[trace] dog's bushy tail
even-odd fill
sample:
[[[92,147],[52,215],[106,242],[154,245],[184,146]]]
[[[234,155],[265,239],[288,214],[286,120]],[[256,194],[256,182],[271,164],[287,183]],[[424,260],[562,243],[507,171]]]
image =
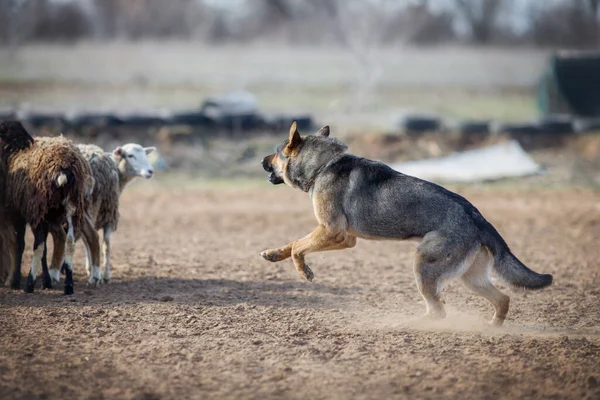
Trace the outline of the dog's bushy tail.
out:
[[[482,242],[490,251],[494,257],[493,269],[498,274],[500,278],[510,286],[516,289],[525,289],[536,290],[545,288],[551,285],[553,281],[553,276],[549,274],[539,274],[525,266],[510,250],[508,246],[497,231],[488,223],[489,227],[482,233]]]
[[[497,272],[501,279],[514,288],[536,290],[545,288],[551,285],[553,281],[553,276],[550,274],[540,274],[533,271],[526,266],[515,256],[510,251],[506,251],[501,254],[494,256],[494,264],[493,268]]]

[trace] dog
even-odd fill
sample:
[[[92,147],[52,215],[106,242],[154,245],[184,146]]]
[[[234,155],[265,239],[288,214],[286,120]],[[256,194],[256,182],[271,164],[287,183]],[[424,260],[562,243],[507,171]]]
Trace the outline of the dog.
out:
[[[383,163],[347,154],[347,145],[331,137],[328,125],[321,128],[316,135],[301,137],[294,122],[290,129],[288,139],[278,146],[276,152],[264,158],[261,162],[271,184],[285,184],[308,193],[312,201],[318,225],[313,232],[282,247],[263,251],[260,256],[269,261],[278,262],[291,257],[297,270],[306,279],[312,282],[314,274],[304,260],[306,255],[313,252],[354,248],[358,238],[374,240],[399,240],[416,239],[420,241],[416,252],[414,272],[418,289],[426,304],[426,317],[434,319],[444,318],[446,314],[439,294],[444,283],[455,278],[460,279],[467,288],[491,302],[495,310],[491,325],[502,326],[508,312],[510,299],[491,283],[489,273],[492,268],[499,277],[511,287],[521,289],[541,289],[551,285],[553,278],[551,274],[539,274],[529,269],[513,255],[507,244],[498,232],[471,203],[461,196],[433,183],[397,172]]]

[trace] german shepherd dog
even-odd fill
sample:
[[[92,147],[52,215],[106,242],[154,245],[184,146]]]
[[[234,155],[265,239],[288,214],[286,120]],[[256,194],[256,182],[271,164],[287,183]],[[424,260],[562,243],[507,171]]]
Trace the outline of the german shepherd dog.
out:
[[[354,247],[358,238],[377,240],[398,240],[415,239],[420,240],[414,264],[414,272],[418,288],[426,303],[428,318],[437,319],[446,317],[439,290],[452,278],[459,278],[465,286],[492,303],[495,311],[491,324],[501,326],[509,309],[509,297],[499,291],[490,281],[489,274],[491,267],[510,287],[522,289],[541,289],[551,285],[553,278],[548,274],[539,274],[529,269],[514,256],[506,243],[497,231],[469,201],[459,195],[433,183],[400,173],[382,163],[346,154],[347,146],[333,138],[329,138],[330,128],[324,125],[315,136],[301,137],[294,122],[287,139],[278,147],[276,153],[262,159],[263,169],[269,173],[268,181],[275,185],[283,183],[308,193],[312,201],[318,225],[313,232],[282,247],[263,251],[260,256],[271,262],[281,261],[291,257],[298,272],[309,281],[313,281],[314,274],[304,260],[307,254],[320,251],[345,249]]]

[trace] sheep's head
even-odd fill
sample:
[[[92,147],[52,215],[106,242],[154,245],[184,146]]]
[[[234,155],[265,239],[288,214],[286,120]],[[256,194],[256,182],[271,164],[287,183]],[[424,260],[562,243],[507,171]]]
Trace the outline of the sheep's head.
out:
[[[118,166],[122,173],[129,177],[133,178],[138,176],[147,179],[151,178],[154,174],[154,170],[147,156],[157,149],[154,147],[147,147],[145,148],[138,144],[129,143],[118,147],[113,151],[113,155]]]

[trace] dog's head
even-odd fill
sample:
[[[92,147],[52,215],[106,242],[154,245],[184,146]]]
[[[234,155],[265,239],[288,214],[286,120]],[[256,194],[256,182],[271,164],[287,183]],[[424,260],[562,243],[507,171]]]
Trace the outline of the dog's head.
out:
[[[321,169],[337,155],[344,152],[347,147],[339,141],[329,138],[330,130],[328,125],[321,128],[315,136],[309,136],[301,137],[298,131],[296,121],[290,128],[288,139],[278,146],[275,153],[265,157],[262,161],[262,165],[265,171],[269,173],[268,181],[274,185],[284,183],[292,187],[296,187],[306,191]]]

